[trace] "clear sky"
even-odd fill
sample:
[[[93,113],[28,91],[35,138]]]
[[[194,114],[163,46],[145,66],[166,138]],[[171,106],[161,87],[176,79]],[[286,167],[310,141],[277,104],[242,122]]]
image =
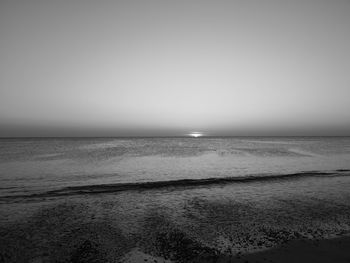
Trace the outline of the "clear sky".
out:
[[[345,0],[255,1],[244,0],[238,1],[150,0],[100,1],[78,0],[0,0],[0,136],[113,135],[181,135],[197,131],[209,135],[350,135],[350,1]]]

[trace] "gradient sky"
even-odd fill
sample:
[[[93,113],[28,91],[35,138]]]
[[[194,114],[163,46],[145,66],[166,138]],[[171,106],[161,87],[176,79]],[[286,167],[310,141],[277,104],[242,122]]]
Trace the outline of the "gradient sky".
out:
[[[119,135],[181,135],[196,131],[211,135],[350,135],[350,1],[329,0],[271,1],[250,1],[138,0],[112,1],[66,0],[0,0],[0,136]]]

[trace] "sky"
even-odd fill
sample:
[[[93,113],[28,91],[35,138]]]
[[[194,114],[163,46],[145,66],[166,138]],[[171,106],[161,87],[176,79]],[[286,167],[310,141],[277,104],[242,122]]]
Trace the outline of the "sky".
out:
[[[0,136],[179,136],[194,132],[210,135],[350,135],[350,1],[342,0],[324,1],[320,0],[270,1],[178,0],[174,1],[160,0],[91,1],[87,0],[0,0]]]

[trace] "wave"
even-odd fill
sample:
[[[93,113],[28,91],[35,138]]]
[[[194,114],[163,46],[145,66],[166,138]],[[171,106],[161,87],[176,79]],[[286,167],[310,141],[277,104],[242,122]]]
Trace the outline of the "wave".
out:
[[[253,175],[234,177],[205,178],[199,179],[184,179],[174,180],[158,181],[138,182],[126,183],[104,184],[92,185],[76,186],[72,186],[46,192],[33,194],[9,196],[0,197],[0,200],[4,200],[22,198],[35,198],[52,197],[67,196],[89,194],[111,193],[125,191],[137,191],[167,188],[180,188],[221,185],[236,183],[241,183],[257,181],[270,181],[291,179],[309,177],[329,177],[350,176],[350,170],[346,169],[340,169],[329,172],[315,171],[311,171],[295,173],[274,175],[273,174],[257,175]]]

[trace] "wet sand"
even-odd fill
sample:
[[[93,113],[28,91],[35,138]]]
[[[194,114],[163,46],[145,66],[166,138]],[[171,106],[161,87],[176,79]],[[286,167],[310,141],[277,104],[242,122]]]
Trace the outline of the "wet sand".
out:
[[[234,256],[212,255],[208,254],[183,262],[204,263],[283,263],[308,263],[312,262],[323,263],[346,263],[350,262],[350,236],[344,236],[336,238],[320,240],[296,240],[288,242],[278,247],[251,254],[238,254]],[[135,250],[126,255],[122,262],[125,263],[138,263],[151,262],[166,263],[175,262],[160,257],[156,257],[143,253],[139,250]]]
[[[307,263],[314,262],[323,263],[334,262],[341,263],[350,262],[350,237],[346,236],[332,239],[320,240],[303,240],[291,241],[276,248],[257,253],[250,254],[239,256],[232,260],[232,262],[270,262],[299,263]]]

